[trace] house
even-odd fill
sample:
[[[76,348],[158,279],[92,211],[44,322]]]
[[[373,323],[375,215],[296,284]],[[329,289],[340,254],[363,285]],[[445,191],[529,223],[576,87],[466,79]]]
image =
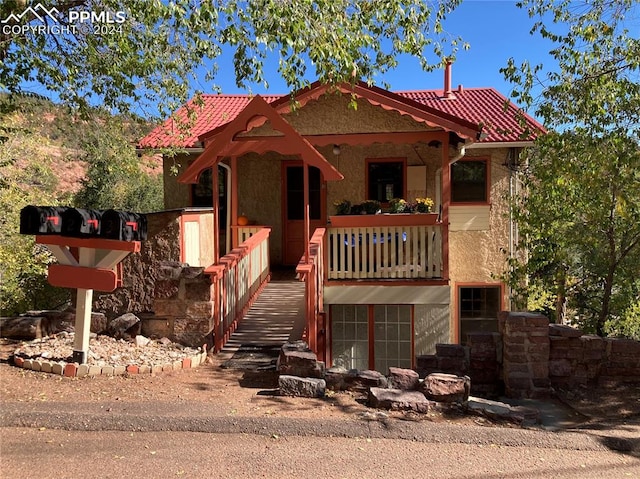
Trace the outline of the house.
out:
[[[269,265],[294,267],[306,285],[308,344],[328,363],[352,368],[386,370],[388,366],[411,367],[418,355],[432,353],[436,343],[459,343],[469,330],[497,331],[497,311],[510,308],[508,289],[498,278],[513,250],[516,232],[509,215],[508,198],[518,192],[514,171],[521,149],[532,144],[533,135],[543,127],[525,114],[518,122],[518,109],[494,88],[451,88],[451,66],[446,67],[444,89],[393,92],[362,83],[332,86],[315,84],[290,96],[203,95],[201,106],[192,101],[177,113],[184,118],[191,109],[199,114],[189,133],[184,134],[176,121],[169,119],[140,141],[140,148],[182,147],[182,155],[164,158],[165,208],[212,207],[208,210],[185,210],[180,241],[182,262],[204,267],[214,286],[212,320],[219,342],[268,276]],[[434,199],[434,214],[392,214],[335,216],[335,205],[346,199],[352,204],[377,199],[385,210],[393,197],[412,201],[423,196]],[[524,129],[534,132],[523,140]]]

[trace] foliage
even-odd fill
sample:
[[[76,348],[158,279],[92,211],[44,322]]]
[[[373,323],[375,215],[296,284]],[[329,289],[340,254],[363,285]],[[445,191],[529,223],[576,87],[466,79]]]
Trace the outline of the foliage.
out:
[[[351,208],[351,203],[349,200],[343,199],[344,200],[334,202],[334,205],[336,209],[336,215],[346,215],[350,214]]]
[[[605,330],[609,336],[620,337],[624,337],[640,341],[640,298],[635,303],[629,306],[629,307],[624,313],[623,317],[618,320],[608,320],[605,325]]]
[[[36,81],[68,103],[86,110],[89,104],[99,103],[122,112],[161,100],[161,114],[173,111],[194,93],[189,87],[196,82],[211,92],[216,90],[215,77],[220,66],[222,50],[233,52],[233,67],[238,86],[245,88],[260,84],[266,85],[265,64],[277,65],[278,72],[292,89],[304,88],[308,73],[327,83],[360,79],[372,82],[375,76],[395,67],[401,54],[416,57],[426,72],[440,65],[443,57],[454,57],[461,40],[445,33],[442,22],[461,0],[428,1],[420,0],[372,0],[364,2],[349,0],[251,0],[239,0],[203,2],[192,0],[116,0],[57,2],[42,0],[43,6],[57,6],[59,25],[73,28],[67,35],[41,34],[28,31],[19,35],[0,35],[0,88],[16,93],[24,82]],[[122,22],[111,25],[113,32],[99,35],[84,31],[92,24],[80,25],[69,21],[69,12],[117,12]],[[23,13],[26,0],[8,0],[0,4],[0,17]],[[22,22],[41,26],[40,21],[32,17]]]
[[[85,154],[83,158],[88,165],[87,172],[81,183],[82,187],[75,195],[73,199],[74,206],[95,209],[111,208],[142,213],[161,210],[163,206],[163,192],[162,175],[144,170],[130,141],[141,136],[147,126],[133,119],[126,120],[116,117],[103,116],[93,120],[95,124],[94,132],[82,140],[81,147]]]
[[[41,203],[57,204],[54,192],[56,181],[46,160],[30,163],[21,162],[16,158],[23,158],[26,152],[35,150],[34,139],[23,129],[11,122],[2,122],[1,126],[7,135],[0,153],[0,315],[11,315],[31,309],[51,308],[64,303],[68,298],[68,292],[59,288],[53,288],[46,282],[46,265],[53,260],[51,255],[43,248],[35,244],[34,237],[19,235],[19,217],[20,209],[28,204]]]
[[[389,209],[391,213],[409,213],[411,212],[409,203],[405,200],[400,198],[394,198],[389,201]]]
[[[528,107],[533,107],[550,131],[536,140],[536,146],[524,154],[522,179],[527,193],[514,207],[514,216],[520,227],[520,250],[525,252],[526,262],[512,261],[511,285],[523,289],[529,276],[529,283],[539,284],[556,298],[555,313],[561,321],[566,305],[576,313],[580,327],[605,335],[605,323],[612,325],[622,318],[640,289],[637,279],[640,269],[640,107],[640,40],[625,29],[626,14],[631,12],[633,3],[625,0],[588,0],[581,8],[568,1],[530,0],[522,3],[529,8],[530,15],[541,18],[533,30],[556,44],[550,53],[558,63],[558,70],[542,75],[543,67],[524,64],[517,68],[513,59],[504,70],[505,76],[517,85],[512,96]],[[544,88],[540,97],[535,97],[534,86],[540,82]]]
[[[138,166],[139,162],[130,143],[144,126],[130,120],[126,122],[93,109],[91,117],[82,119],[73,111],[35,96],[0,95],[0,225],[0,315],[11,315],[31,309],[51,309],[62,305],[71,299],[69,290],[51,287],[46,279],[47,266],[54,259],[47,249],[36,244],[33,237],[19,234],[19,212],[25,205],[82,205],[72,202],[73,181],[64,175],[68,168],[82,171],[82,159],[90,164],[88,168],[96,182],[87,181],[82,193],[88,201],[87,206],[106,207],[130,207],[138,212],[154,209],[162,202],[161,175],[150,175]],[[129,183],[122,181],[127,176]]]
[[[432,210],[434,203],[431,198],[426,197],[424,198],[416,198],[413,207],[414,211],[421,213],[428,213]]]

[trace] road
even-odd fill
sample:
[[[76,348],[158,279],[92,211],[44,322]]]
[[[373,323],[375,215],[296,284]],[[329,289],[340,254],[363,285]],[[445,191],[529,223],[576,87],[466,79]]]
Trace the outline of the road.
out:
[[[471,444],[456,442],[435,443],[422,440],[392,439],[373,437],[330,437],[282,435],[265,431],[258,433],[217,433],[162,431],[141,432],[121,431],[85,431],[36,428],[5,427],[0,429],[1,439],[2,477],[16,479],[115,478],[131,477],[142,478],[208,477],[240,478],[244,477],[347,478],[463,478],[467,479],[520,478],[640,478],[640,460],[636,457],[608,450],[596,442],[580,441],[575,446],[551,447],[556,441],[533,439],[520,442],[542,445],[507,445],[503,443]]]

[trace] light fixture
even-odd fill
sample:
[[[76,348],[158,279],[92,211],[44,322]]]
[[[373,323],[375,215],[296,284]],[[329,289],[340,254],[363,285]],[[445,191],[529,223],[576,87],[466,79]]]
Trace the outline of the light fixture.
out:
[[[340,154],[341,150],[339,145],[338,144],[334,144],[333,146],[333,150],[332,150],[334,155],[338,156]]]

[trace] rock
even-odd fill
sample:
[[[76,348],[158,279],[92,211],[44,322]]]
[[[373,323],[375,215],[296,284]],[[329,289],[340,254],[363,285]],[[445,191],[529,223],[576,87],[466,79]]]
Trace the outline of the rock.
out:
[[[417,372],[410,369],[406,369],[394,367],[390,367],[388,379],[390,388],[394,388],[407,391],[417,390],[419,384],[419,376]]]
[[[141,335],[137,335],[135,338],[135,343],[137,347],[143,347],[147,346],[150,342],[150,339],[146,338],[146,337]]]
[[[348,370],[342,367],[333,367],[326,370],[324,377],[328,389],[336,391],[341,391],[346,389],[345,379],[348,375]]]
[[[108,326],[108,322],[105,314],[98,312],[91,312],[91,322],[90,331],[97,334],[104,334],[107,330]]]
[[[325,396],[326,387],[326,383],[324,379],[314,378],[304,378],[286,375],[280,375],[278,379],[278,384],[281,395],[314,398],[321,398]]]
[[[482,398],[470,397],[466,405],[467,411],[491,419],[500,419],[505,420],[522,425],[532,425],[540,422],[540,413],[537,409],[520,406],[511,406],[507,404]]]
[[[300,341],[295,343],[287,343],[283,345],[277,363],[277,371],[282,375],[294,376],[312,378],[322,378],[324,375],[324,364],[318,362],[316,354],[312,352],[304,342]]]
[[[134,313],[127,313],[114,319],[109,323],[108,328],[109,335],[117,339],[131,339],[140,334],[141,326],[141,321]]]
[[[462,403],[468,399],[470,390],[470,379],[466,376],[461,377],[455,375],[440,373],[432,373],[426,377],[420,387],[420,391],[429,399],[439,402],[444,402],[448,403],[455,402]]]
[[[569,338],[577,338],[581,337],[584,333],[580,330],[575,328],[568,325],[556,324],[549,324],[549,335]]]
[[[347,376],[344,378],[346,389],[366,390],[372,387],[386,388],[388,385],[388,381],[386,377],[378,371],[372,370],[357,370],[349,370]]]
[[[394,410],[413,411],[421,413],[428,413],[430,406],[430,402],[423,394],[417,391],[411,391],[396,389],[390,389],[373,387],[369,389],[368,402],[368,406],[380,409]]]

